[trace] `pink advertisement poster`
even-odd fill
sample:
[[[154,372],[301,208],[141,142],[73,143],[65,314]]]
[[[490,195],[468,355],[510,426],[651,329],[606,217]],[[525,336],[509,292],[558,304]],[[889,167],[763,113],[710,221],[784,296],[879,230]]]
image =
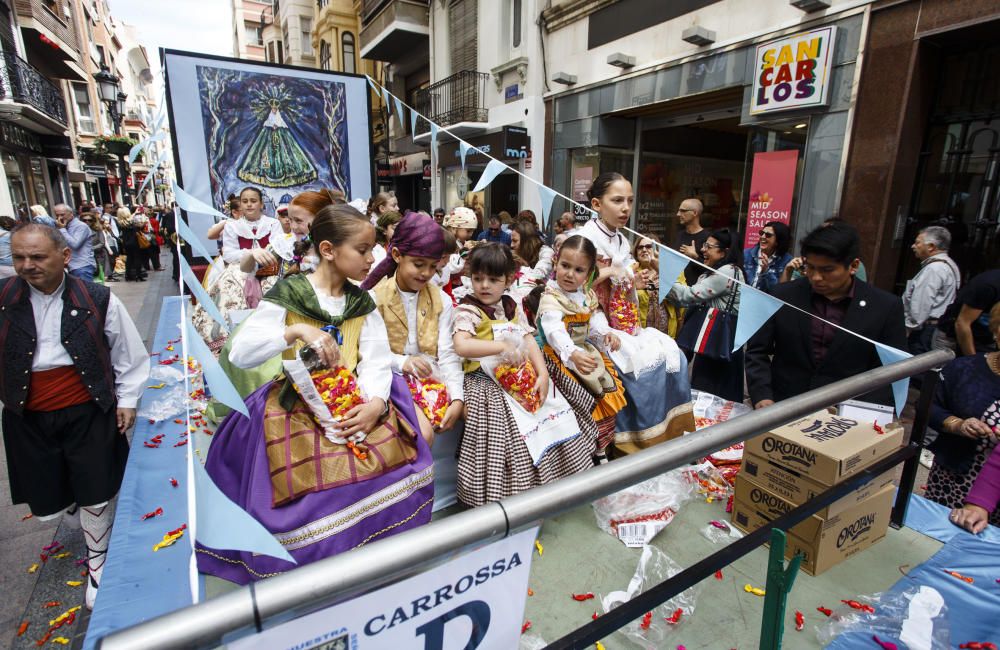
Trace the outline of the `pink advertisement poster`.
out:
[[[771,221],[779,221],[790,225],[791,209],[795,184],[798,150],[785,150],[781,151],[755,153],[750,188],[750,199],[745,236],[744,248],[755,246],[759,239],[759,233],[764,224]]]

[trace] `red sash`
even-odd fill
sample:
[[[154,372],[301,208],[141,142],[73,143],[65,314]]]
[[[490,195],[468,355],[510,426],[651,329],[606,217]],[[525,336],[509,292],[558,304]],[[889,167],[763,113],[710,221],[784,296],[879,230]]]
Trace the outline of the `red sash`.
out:
[[[80,375],[73,366],[64,366],[43,371],[31,372],[30,379],[28,397],[25,409],[35,411],[53,411],[77,405],[91,401],[92,397],[85,386]]]

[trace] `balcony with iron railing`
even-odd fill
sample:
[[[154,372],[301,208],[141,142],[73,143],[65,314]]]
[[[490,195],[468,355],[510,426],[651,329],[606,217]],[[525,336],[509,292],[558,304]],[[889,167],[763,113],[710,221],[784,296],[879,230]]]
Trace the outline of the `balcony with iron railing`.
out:
[[[417,92],[414,101],[417,112],[425,116],[440,126],[447,127],[456,135],[462,135],[483,130],[488,120],[488,109],[485,104],[490,73],[467,70],[462,70]],[[419,138],[429,133],[430,127],[426,121],[418,120],[415,138]]]
[[[362,58],[392,63],[405,59],[409,61],[416,56],[429,57],[429,0],[363,0],[361,14],[360,51]]]
[[[53,127],[43,122],[50,120],[58,123],[62,130],[67,127],[67,118],[63,95],[59,88],[26,61],[11,52],[0,52],[0,98],[16,105],[22,105],[40,114],[44,126]],[[30,120],[33,115],[26,115]]]

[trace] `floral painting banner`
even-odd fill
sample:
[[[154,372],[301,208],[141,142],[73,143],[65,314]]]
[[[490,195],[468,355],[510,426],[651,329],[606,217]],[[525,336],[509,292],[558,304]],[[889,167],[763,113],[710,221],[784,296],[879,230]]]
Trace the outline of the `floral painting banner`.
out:
[[[372,194],[373,180],[369,117],[369,90],[364,76],[266,64],[163,49],[167,96],[181,186],[196,198],[224,212],[227,199],[249,185],[259,188],[265,197],[265,212],[273,216],[276,205],[289,202],[300,191],[325,188],[342,191],[348,198],[367,198]],[[215,216],[194,214],[191,219],[192,229],[200,235],[214,222]]]

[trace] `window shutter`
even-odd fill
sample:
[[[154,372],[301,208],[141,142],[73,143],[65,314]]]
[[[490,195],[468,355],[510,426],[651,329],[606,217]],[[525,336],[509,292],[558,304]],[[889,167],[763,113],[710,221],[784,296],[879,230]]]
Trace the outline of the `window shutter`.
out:
[[[452,0],[449,9],[449,22],[451,69],[452,74],[464,70],[477,71],[477,51],[478,47],[477,38],[478,0]]]

